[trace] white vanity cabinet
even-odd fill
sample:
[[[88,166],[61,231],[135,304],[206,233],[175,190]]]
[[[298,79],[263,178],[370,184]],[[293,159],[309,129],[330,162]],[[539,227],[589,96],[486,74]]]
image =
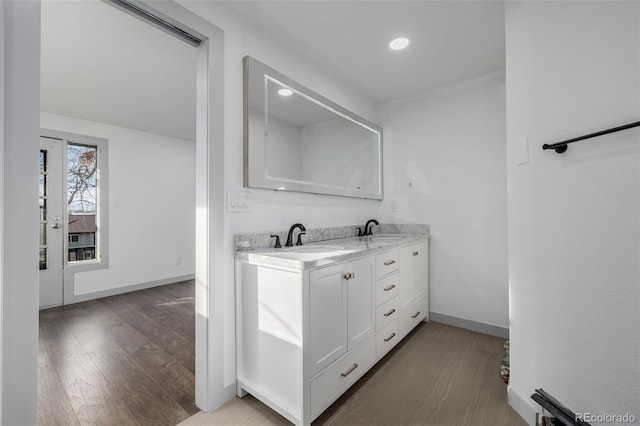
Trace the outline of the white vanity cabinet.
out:
[[[311,270],[296,271],[245,262],[236,262],[236,285],[238,336],[237,345],[237,383],[239,396],[248,391],[295,424],[307,425],[333,402],[375,363],[374,256],[368,256],[360,259]]]
[[[237,392],[240,397],[248,392],[297,425],[308,425],[335,401],[403,337],[402,316],[426,301],[426,265],[422,268],[418,262],[427,261],[426,243],[358,257],[350,255],[347,261],[330,263],[325,266],[302,269],[249,256],[236,261]],[[414,325],[424,318],[425,309],[420,305],[421,316],[412,319]],[[401,303],[404,299],[407,303],[406,310]]]

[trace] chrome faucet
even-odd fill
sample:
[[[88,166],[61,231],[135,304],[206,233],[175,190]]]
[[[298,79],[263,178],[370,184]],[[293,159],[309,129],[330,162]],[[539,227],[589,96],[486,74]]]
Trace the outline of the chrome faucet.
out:
[[[379,222],[378,221],[374,219],[371,219],[367,221],[367,222],[364,229],[364,236],[373,235],[372,230],[373,225],[370,228],[370,224],[378,225],[379,225]]]
[[[296,245],[303,245],[302,241],[301,240],[301,235],[305,233],[306,229],[303,224],[297,223],[293,225],[292,225],[288,233],[287,240],[285,244],[286,247],[292,247],[293,245],[292,239],[293,235],[293,231],[297,228],[301,231],[298,235],[298,239],[296,243]]]

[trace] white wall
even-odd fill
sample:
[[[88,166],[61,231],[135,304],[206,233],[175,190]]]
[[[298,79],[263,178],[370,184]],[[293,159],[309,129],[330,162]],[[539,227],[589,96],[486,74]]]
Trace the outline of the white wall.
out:
[[[505,107],[505,74],[496,73],[433,91],[410,99],[397,101],[384,107],[385,157],[385,213],[381,216],[387,222],[427,223],[431,224],[430,259],[430,311],[436,313],[504,328],[508,327],[507,240],[506,232]],[[397,212],[390,212],[392,203],[396,205]]]
[[[510,315],[511,319],[511,382],[508,399],[520,413],[531,418],[531,393],[540,386],[576,412],[619,414],[631,413],[640,420],[640,131],[635,129],[572,144],[564,154],[540,150],[543,145],[638,120],[640,113],[640,2],[506,2],[507,73],[507,110]],[[525,137],[529,142],[529,163],[516,165],[520,152],[519,143]]]
[[[242,188],[243,179],[242,161],[243,157],[242,59],[246,54],[251,56],[372,122],[376,122],[377,108],[375,104],[334,79],[323,70],[321,65],[305,61],[301,56],[287,50],[263,35],[257,33],[226,10],[221,3],[180,0],[179,3],[223,30],[225,43],[225,97],[224,101],[225,117],[225,188],[230,189]],[[225,214],[224,240],[225,244],[224,303],[225,311],[218,313],[224,324],[224,384],[231,387],[235,382],[234,259],[233,237],[235,233],[248,232],[262,232],[272,230],[285,230],[298,221],[310,228],[363,224],[368,218],[376,216],[380,203],[376,201],[297,193],[286,193],[267,190],[251,189],[253,205],[251,213]]]
[[[41,128],[56,130],[107,139],[109,174],[108,188],[109,194],[109,267],[105,269],[75,273],[75,295],[86,299],[88,295],[130,286],[156,282],[193,274],[195,265],[195,142],[48,113],[41,113]],[[177,257],[181,257],[181,264],[177,265]]]
[[[38,154],[38,135],[40,15],[40,2],[2,1],[0,5],[3,11],[2,28],[4,35],[4,53],[0,59],[5,72],[3,93],[2,142],[0,157],[2,161],[1,170],[3,221],[1,228],[2,254],[0,261],[2,315],[1,319],[2,329],[1,359],[2,373],[2,410],[0,422],[4,425],[36,425],[37,389],[38,301],[38,231],[36,226],[38,222],[37,203],[38,167],[36,159]]]

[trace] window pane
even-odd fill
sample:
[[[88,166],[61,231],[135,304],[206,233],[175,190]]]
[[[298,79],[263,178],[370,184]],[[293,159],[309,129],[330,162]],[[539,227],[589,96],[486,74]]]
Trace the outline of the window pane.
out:
[[[40,214],[40,221],[46,221],[46,203],[44,203],[42,202],[46,200],[40,199],[40,208],[39,206]]]
[[[67,203],[69,213],[67,230],[69,237],[68,258],[70,262],[95,259],[96,242],[95,244],[97,228],[96,224],[97,204],[97,147],[92,146],[69,143],[67,150],[67,192],[68,196]]]
[[[41,175],[43,174],[39,175],[39,195],[42,197],[47,195],[46,190],[46,175]]]
[[[47,250],[46,248],[42,248],[40,249],[39,258],[39,269],[42,270],[46,270],[47,268]]]
[[[46,246],[46,207],[47,202],[45,198],[47,186],[46,176],[47,164],[47,152],[44,150],[40,150],[39,161],[40,174],[39,177],[39,203],[40,221],[45,223],[40,223],[39,228],[39,242],[40,246],[39,255],[39,270],[47,270],[47,248],[41,246]]]
[[[39,242],[40,240],[40,245],[43,246],[47,244],[46,239],[46,223],[41,223],[40,226],[40,237]]]
[[[40,153],[39,161],[40,167],[40,173],[42,173],[46,172],[46,152],[45,150],[41,150]]]

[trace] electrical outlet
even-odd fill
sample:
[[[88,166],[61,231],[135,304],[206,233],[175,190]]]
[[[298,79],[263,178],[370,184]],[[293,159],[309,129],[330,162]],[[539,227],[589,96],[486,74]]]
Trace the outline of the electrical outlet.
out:
[[[177,256],[176,259],[176,265],[181,265],[182,263],[182,256]]]

